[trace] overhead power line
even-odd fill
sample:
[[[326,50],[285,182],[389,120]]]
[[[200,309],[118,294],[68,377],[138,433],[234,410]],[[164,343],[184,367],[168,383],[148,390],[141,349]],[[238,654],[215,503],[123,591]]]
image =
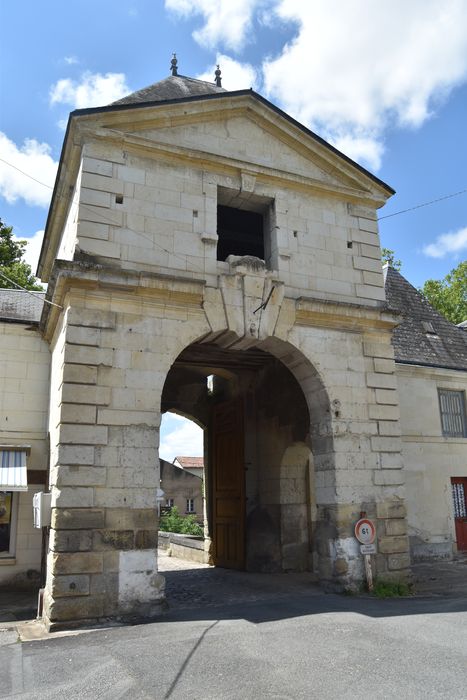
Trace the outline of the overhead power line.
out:
[[[418,204],[413,206],[378,218],[378,221],[380,221],[432,205],[439,202],[459,196],[463,194],[467,193],[467,188],[442,196],[423,203]],[[175,253],[168,250],[140,231],[133,232],[152,243],[155,247],[172,256],[179,259],[185,263],[187,262],[200,272],[204,272],[204,270],[191,261],[188,261]],[[33,176],[19,168],[13,164],[0,157],[0,161],[37,183],[53,191],[53,187],[39,180]],[[114,222],[103,214],[100,214],[101,219],[114,226]],[[93,212],[90,208],[85,205],[81,204],[81,208]],[[59,197],[64,197],[64,195],[56,195]]]
[[[36,298],[38,294],[45,294],[42,292],[29,290],[24,287],[10,278],[2,272],[0,270],[0,277],[12,284],[20,290],[25,292]],[[46,299],[47,298],[42,298],[43,302],[56,307],[63,310],[63,307],[53,302]]]
[[[190,264],[194,269],[196,271],[204,273],[204,269],[196,265],[193,261],[189,261],[181,256],[176,254],[175,252],[170,251],[154,241],[152,238],[140,231],[132,231],[143,238],[160,250],[180,260],[186,264]],[[38,180],[31,175],[22,170],[16,166],[0,157],[0,161],[13,168],[22,174],[39,184],[53,191],[53,187],[43,182]],[[102,214],[98,214],[101,220],[115,227],[114,221]],[[90,207],[83,204],[80,204],[81,209],[94,213],[94,210],[90,209]],[[65,195],[57,195],[57,198],[65,198]]]
[[[378,221],[396,216],[405,213],[424,207],[431,205],[438,202],[458,196],[467,193],[467,187],[466,189],[440,197],[424,203],[419,204],[403,210],[398,211],[394,213],[383,216],[378,218]]]

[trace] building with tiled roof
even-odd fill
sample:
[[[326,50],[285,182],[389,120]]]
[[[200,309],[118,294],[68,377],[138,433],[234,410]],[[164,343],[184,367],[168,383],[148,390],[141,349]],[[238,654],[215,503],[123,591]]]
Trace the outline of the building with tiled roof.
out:
[[[204,468],[204,457],[180,456],[176,456],[173,461],[173,465],[174,464],[189,472],[198,476],[203,476]]]
[[[160,459],[160,485],[164,493],[162,503],[162,507],[166,512],[171,508],[176,507],[180,515],[194,515],[199,522],[203,524],[203,474],[195,473],[176,464],[175,459],[173,463]]]
[[[402,456],[404,467],[411,555],[413,559],[450,558],[456,553],[467,549],[467,430],[466,407],[467,377],[467,334],[464,329],[451,323],[432,307],[419,291],[412,286],[398,271],[386,266],[384,270],[387,302],[399,315],[400,321],[393,332],[393,342],[399,399],[402,440]],[[385,458],[388,466],[398,464],[398,460],[389,455]]]
[[[433,308],[420,292],[413,287],[399,272],[387,266],[384,268],[386,296],[389,306],[397,310],[402,315],[402,321],[395,329],[393,335],[393,343],[396,360],[401,363],[412,364],[467,371],[467,335],[462,328],[453,324]]]

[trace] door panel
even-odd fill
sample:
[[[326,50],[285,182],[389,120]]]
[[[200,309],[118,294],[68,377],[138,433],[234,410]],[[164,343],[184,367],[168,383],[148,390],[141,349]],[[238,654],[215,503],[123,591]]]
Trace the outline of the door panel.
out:
[[[214,557],[216,565],[228,568],[244,569],[245,551],[244,539],[245,533],[245,481],[243,447],[243,426],[241,404],[239,400],[218,404],[214,409],[213,424],[213,522]]]
[[[452,477],[451,480],[453,500],[455,521],[456,538],[458,551],[467,551],[467,477]]]

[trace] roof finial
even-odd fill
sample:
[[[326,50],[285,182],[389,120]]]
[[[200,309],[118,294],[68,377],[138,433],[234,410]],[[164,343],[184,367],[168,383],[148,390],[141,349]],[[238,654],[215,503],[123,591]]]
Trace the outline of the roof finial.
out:
[[[171,70],[172,76],[177,76],[178,74],[178,70],[176,53],[173,53],[173,56],[171,60]]]
[[[215,72],[215,82],[217,87],[222,87],[221,80],[221,71],[219,67],[219,64],[217,64],[217,68]]]

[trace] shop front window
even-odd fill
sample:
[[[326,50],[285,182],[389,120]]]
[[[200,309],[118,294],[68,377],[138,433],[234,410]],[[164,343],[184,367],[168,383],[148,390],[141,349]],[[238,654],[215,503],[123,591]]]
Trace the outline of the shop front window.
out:
[[[4,556],[11,553],[12,545],[12,522],[13,500],[13,492],[0,491],[0,556]]]

